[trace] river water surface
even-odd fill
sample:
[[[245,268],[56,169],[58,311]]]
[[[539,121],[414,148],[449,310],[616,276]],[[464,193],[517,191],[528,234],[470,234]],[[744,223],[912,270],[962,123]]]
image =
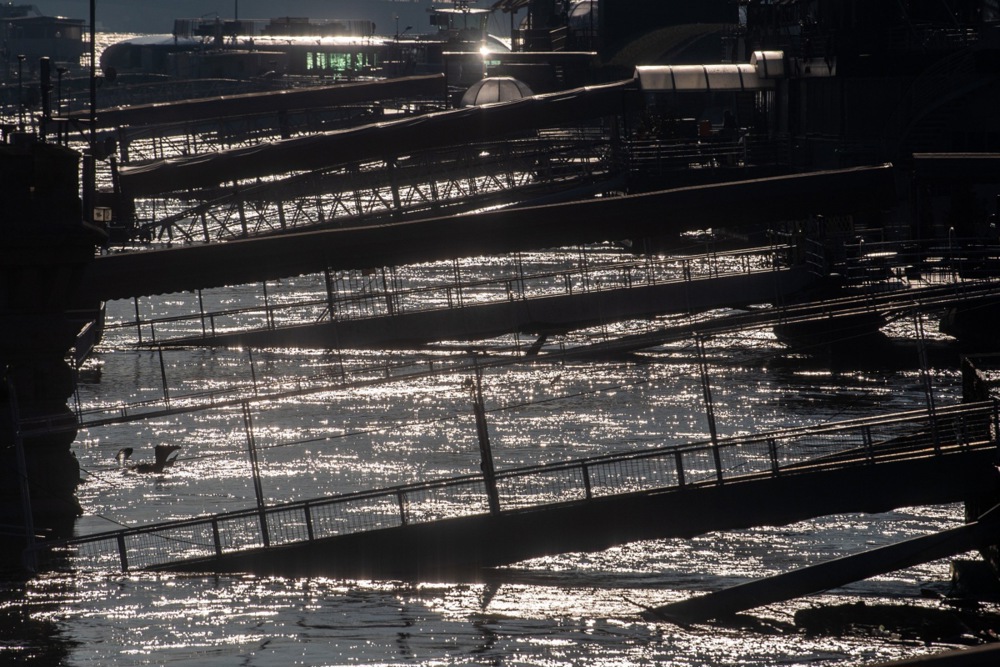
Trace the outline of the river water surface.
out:
[[[861,665],[949,648],[884,627],[842,636],[806,634],[792,624],[796,610],[858,603],[941,609],[941,603],[923,598],[921,588],[946,588],[950,562],[937,562],[744,614],[738,624],[680,627],[643,621],[641,609],[957,525],[963,520],[961,506],[905,508],[888,514],[831,516],[792,525],[629,544],[598,553],[558,555],[496,570],[479,583],[443,581],[359,581],[78,571],[47,573],[0,588],[0,664],[119,665],[570,665]],[[269,504],[479,472],[479,453],[465,373],[404,378],[347,389],[336,388],[252,405],[264,500]],[[693,340],[622,359],[506,365],[485,370],[483,386],[497,469],[705,440],[709,433]],[[78,535],[255,506],[241,409],[221,408],[83,430],[73,448],[85,475],[78,493],[84,512],[77,525]],[[715,416],[720,436],[808,425],[924,407],[926,398],[918,370],[830,370],[807,362],[772,363],[781,347],[768,332],[745,332],[706,342]],[[137,350],[135,328],[111,328],[81,377],[80,403],[85,408],[180,397],[230,387],[294,388],[347,366],[356,370],[387,358],[402,364],[418,353],[209,350]],[[181,445],[180,460],[163,475],[141,475],[121,470],[114,457],[121,448],[133,447],[135,459],[148,460],[156,443]],[[144,317],[191,313],[192,295],[170,295],[141,302]],[[256,286],[212,291],[203,297],[215,307],[239,308],[261,297]],[[302,298],[323,290],[316,278],[302,278],[269,285],[272,300]],[[938,405],[960,401],[961,379],[953,369],[937,369],[932,378]],[[135,303],[109,303],[108,323],[126,323],[135,318]],[[463,263],[463,272],[488,275],[496,266],[483,258]],[[530,343],[507,338],[490,343],[496,355]],[[436,267],[409,268],[406,279],[420,285]],[[619,326],[619,333],[649,326],[638,322]]]
[[[960,524],[961,506],[908,509],[881,515],[833,516],[792,525],[624,545],[600,553],[559,555],[496,570],[482,583],[259,578],[251,576],[184,576],[110,572],[51,573],[8,587],[2,604],[9,629],[0,658],[38,656],[41,664],[294,665],[400,664],[595,665],[863,664],[943,649],[887,630],[843,637],[806,635],[791,625],[796,609],[850,603],[940,606],[921,597],[921,587],[943,587],[949,578],[949,562],[928,564],[790,603],[753,610],[739,627],[710,625],[682,628],[640,620],[642,608]],[[265,502],[274,503],[478,472],[478,446],[464,373],[407,379],[256,404],[254,414]],[[505,366],[486,370],[482,383],[498,469],[702,440],[708,435],[702,389],[691,341],[660,347],[632,359]],[[78,534],[255,506],[241,410],[226,408],[84,430],[73,448],[86,474],[78,494],[84,508]],[[812,424],[919,407],[925,402],[918,371],[844,371],[836,374],[803,365],[767,363],[780,347],[768,333],[752,332],[708,341],[709,375],[720,436]],[[252,368],[245,350],[177,350],[159,352],[134,349],[135,330],[112,328],[83,378],[80,391],[83,406],[160,398],[165,390],[174,396],[255,380],[263,387],[289,383],[344,364],[362,364],[384,356],[360,352],[256,351]],[[114,460],[119,448],[134,447],[136,459],[149,459],[156,442],[182,445],[179,463],[160,476],[123,472]],[[935,400],[942,405],[961,398],[957,372],[935,371]],[[109,323],[133,320],[134,303],[109,303]],[[160,297],[143,306],[164,313],[187,307],[177,297]],[[244,306],[246,290],[219,290],[218,299]],[[417,353],[391,353],[398,361]]]

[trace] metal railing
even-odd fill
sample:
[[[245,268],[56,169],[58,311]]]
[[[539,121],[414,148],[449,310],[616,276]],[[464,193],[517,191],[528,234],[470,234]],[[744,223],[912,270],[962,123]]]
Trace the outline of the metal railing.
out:
[[[501,142],[483,142],[359,164],[348,159],[319,171],[276,173],[263,181],[242,182],[236,187],[166,193],[136,200],[136,223],[153,237],[181,241],[214,241],[319,225],[373,224],[387,216],[433,213],[438,216],[467,205],[487,206],[490,200],[520,192],[526,196],[537,189],[555,188],[605,178],[612,170],[608,136],[577,133]]]
[[[195,313],[106,323],[105,330],[136,329],[139,343],[171,343],[162,331],[174,329],[168,336],[202,338],[218,335],[330,321],[345,321],[465,307],[472,305],[507,302],[671,283],[774,271],[779,266],[788,266],[789,244],[697,255],[635,258],[614,255],[610,261],[596,261],[583,252],[573,268],[526,272],[520,257],[513,257],[511,268],[498,278],[478,279],[463,276],[460,265],[449,267],[450,279],[429,286],[407,287],[392,268],[368,272],[341,272],[327,280],[326,294],[287,302],[268,294],[266,282],[261,291],[266,303],[220,310],[203,310],[199,296],[199,312]],[[189,326],[186,331],[178,331],[186,322]]]
[[[994,401],[893,414],[887,417],[860,419],[825,425],[694,443],[495,472],[500,513],[587,502],[621,495],[719,485],[739,480],[758,479],[994,449],[998,442],[1000,406]],[[490,513],[486,479],[479,474],[252,509],[90,535],[41,545],[40,549],[67,554],[71,567],[125,570],[155,568],[185,560],[211,558],[242,551]]]

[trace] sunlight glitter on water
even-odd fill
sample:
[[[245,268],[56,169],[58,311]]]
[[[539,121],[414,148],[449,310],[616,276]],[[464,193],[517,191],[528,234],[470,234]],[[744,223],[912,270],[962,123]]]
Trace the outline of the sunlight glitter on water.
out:
[[[144,574],[39,578],[32,585],[32,615],[61,646],[70,664],[351,664],[701,665],[848,664],[920,653],[921,647],[873,638],[806,637],[791,625],[794,611],[814,605],[885,601],[918,604],[920,586],[948,581],[948,563],[933,563],[788,604],[773,605],[747,614],[747,627],[707,626],[685,629],[642,622],[640,610],[957,524],[962,509],[953,506],[871,515],[838,516],[787,526],[631,544],[596,553],[568,554],[533,560],[489,573],[485,583],[412,584],[231,577],[173,577]],[[136,329],[111,329],[95,362],[94,379],[80,387],[84,405],[149,400],[177,404],[209,390],[321,387],[324,391],[254,403],[251,412],[266,505],[480,472],[471,392],[463,384],[476,373],[470,365],[452,374],[394,378],[378,365],[388,359],[403,366],[431,358],[446,364],[465,343],[430,351],[170,350],[158,351],[131,350]],[[481,369],[489,433],[498,470],[709,439],[706,405],[696,346],[682,340],[623,358],[511,365]],[[76,528],[81,533],[256,506],[243,411],[237,406],[87,430],[74,447],[88,481],[78,489],[85,514]],[[920,372],[812,370],[808,360],[774,358],[781,347],[769,331],[753,331],[706,340],[705,359],[719,437],[834,421],[924,405]],[[149,460],[156,443],[181,444],[178,463],[160,476],[120,471],[113,457],[122,446],[134,447],[136,460]],[[409,509],[415,519],[487,510],[480,494],[454,497],[413,496]],[[197,311],[196,295],[174,295],[140,305],[158,318]],[[241,287],[202,296],[214,308],[261,305],[257,288]],[[316,297],[317,282],[312,278],[269,285],[271,303]],[[597,328],[566,338],[575,343],[648,330],[650,323],[639,321]],[[484,278],[511,270],[509,259],[459,263],[462,275]],[[960,397],[960,377],[950,370],[932,376],[936,397],[944,404]],[[405,281],[425,285],[446,280],[453,264],[399,271]],[[490,360],[534,341],[507,335],[481,344]],[[568,257],[537,253],[520,259],[542,273],[565,265]],[[373,384],[340,390],[330,379],[341,371],[369,373]],[[563,499],[583,486],[552,484],[534,498]],[[132,302],[117,302],[108,309],[118,323],[135,317]],[[200,331],[199,320],[173,328]],[[604,258],[589,254],[592,267]]]

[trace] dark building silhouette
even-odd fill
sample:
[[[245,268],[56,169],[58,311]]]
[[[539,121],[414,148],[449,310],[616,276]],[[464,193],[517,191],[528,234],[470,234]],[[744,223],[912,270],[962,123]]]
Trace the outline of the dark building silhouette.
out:
[[[599,19],[601,34],[601,54],[605,57],[610,57],[631,41],[657,28],[686,24],[736,24],[738,16],[736,3],[731,0],[702,0],[695,2],[684,0],[599,0]]]

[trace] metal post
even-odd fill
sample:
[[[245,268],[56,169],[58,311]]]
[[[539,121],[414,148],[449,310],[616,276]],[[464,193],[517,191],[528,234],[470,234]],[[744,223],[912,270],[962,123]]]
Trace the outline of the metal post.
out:
[[[772,473],[775,477],[780,474],[780,465],[778,457],[776,440],[773,438],[768,438],[768,448],[772,469]]]
[[[463,308],[464,306],[461,271],[458,258],[453,259],[453,276],[457,298],[458,306]]]
[[[1000,403],[995,397],[992,401],[992,426],[991,441],[995,443],[1000,443]]]
[[[248,404],[245,400],[242,405],[251,469],[263,544],[266,548],[270,546],[269,532],[267,523],[266,510],[260,477],[260,472],[254,433],[252,416]]]
[[[870,426],[867,425],[862,428],[863,443],[870,462],[875,463],[875,455]]]
[[[702,337],[696,337],[696,343],[699,362],[699,366],[708,425],[717,474],[717,479],[720,485],[723,481],[723,475],[714,410],[714,405]]]
[[[96,65],[96,0],[90,0],[89,9],[90,55],[90,89],[89,93],[90,111],[90,141],[91,155],[93,155],[93,148],[96,142],[96,121],[97,99]],[[93,186],[93,183],[88,183],[89,186]],[[89,219],[89,213],[87,219]]]
[[[198,300],[201,323],[202,333],[203,338],[207,336],[206,326],[205,321],[205,316],[204,303],[202,289],[198,287],[197,292]]]
[[[936,415],[936,409],[933,391],[933,386],[929,371],[929,365],[926,350],[926,340],[920,312],[914,311],[914,321],[918,344],[918,352],[922,384],[923,384],[929,417],[931,424],[935,454],[941,454],[940,435]]]
[[[218,522],[217,518],[213,518],[211,522],[213,534],[213,541],[216,557],[222,557],[222,545]]]
[[[408,522],[406,506],[406,501],[403,490],[396,491],[397,502],[400,512],[401,525],[404,526],[408,525]]]
[[[249,234],[244,201],[242,198],[237,201],[237,208],[241,227],[242,237],[246,238]]]
[[[18,67],[18,105],[19,109],[18,116],[19,119],[18,126],[19,131],[23,132],[25,129],[24,117],[25,109],[23,87],[23,63],[26,55],[20,54],[17,55]]]
[[[254,397],[258,395],[258,388],[253,355],[252,351],[252,347],[247,346],[247,349],[252,381]]]
[[[127,572],[129,568],[127,552],[127,547],[124,532],[119,532],[116,537],[119,552],[120,566],[122,572]]]
[[[312,542],[315,538],[315,536],[312,516],[311,507],[307,502],[303,507],[304,516],[307,532],[307,539]]]
[[[283,231],[287,229],[287,223],[285,211],[284,206],[284,200],[279,200],[277,203],[277,207],[280,227]]]
[[[329,267],[324,267],[324,275],[328,310],[330,315],[330,322],[336,321],[335,312],[334,285],[332,276]]]
[[[23,442],[20,425],[20,417],[15,387],[8,367],[6,381],[16,457],[17,469],[22,505],[26,543],[26,547],[23,553],[23,563],[30,572],[37,572],[37,555],[35,549],[35,534],[29,484]]]
[[[485,414],[485,409],[481,389],[481,372],[477,367],[475,379],[468,378],[464,385],[469,388],[472,396],[481,456],[481,465],[491,514],[497,515],[500,511],[500,505],[491,446]]]
[[[274,327],[267,286],[266,278],[262,283],[264,302],[265,310],[266,324],[268,329],[273,329]]]
[[[158,346],[158,351],[159,363],[161,374],[161,381],[165,403],[168,408],[170,403],[169,391],[163,355],[163,350],[162,346]]]
[[[136,319],[137,333],[138,341],[137,341],[141,346],[142,342],[142,335],[139,302],[137,295],[134,299],[134,308]]]
[[[397,157],[386,160],[386,165],[390,178],[390,185],[392,197],[392,202],[393,210],[391,211],[392,215],[397,217],[402,214],[402,205],[399,187],[397,169],[398,171]]]
[[[68,71],[67,68],[61,66],[57,66],[57,79],[56,114],[57,118],[62,116],[62,105],[61,84],[62,76]]]

